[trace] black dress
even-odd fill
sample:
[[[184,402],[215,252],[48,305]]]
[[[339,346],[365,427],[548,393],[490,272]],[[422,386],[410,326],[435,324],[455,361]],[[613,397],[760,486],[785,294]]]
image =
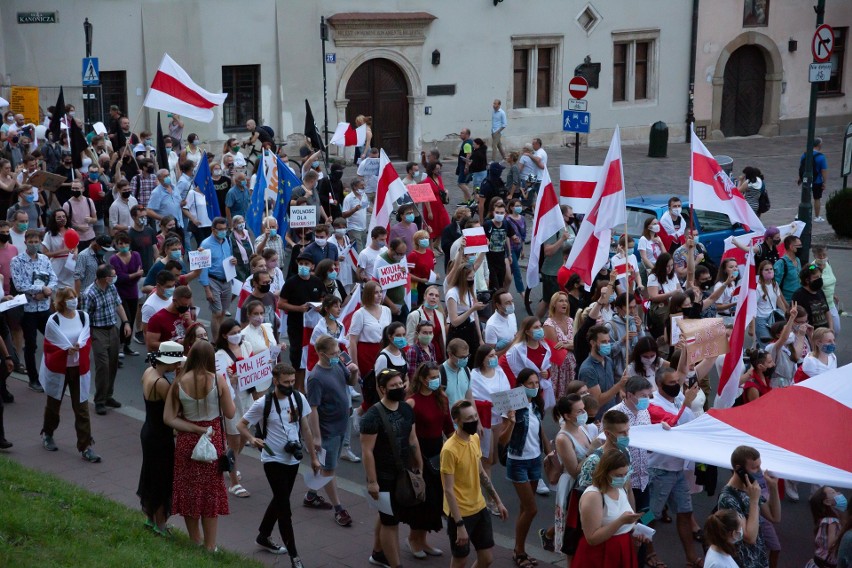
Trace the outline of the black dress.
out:
[[[146,418],[142,428],[140,436],[142,447],[142,465],[137,493],[143,510],[147,515],[151,516],[162,506],[167,517],[170,515],[172,499],[174,462],[175,451],[173,430],[163,422],[165,404],[164,400],[153,401],[145,400]]]

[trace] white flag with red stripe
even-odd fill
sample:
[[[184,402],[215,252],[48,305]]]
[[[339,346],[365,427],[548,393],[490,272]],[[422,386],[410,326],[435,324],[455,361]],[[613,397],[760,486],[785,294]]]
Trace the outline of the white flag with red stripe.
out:
[[[347,122],[339,122],[329,143],[344,147],[355,147],[362,146],[366,143],[367,125],[363,124],[357,128],[352,128],[351,124]]]
[[[463,229],[463,235],[465,240],[464,255],[477,254],[488,251],[488,239],[485,234],[483,227],[475,227],[473,228]]]
[[[370,234],[373,228],[377,226],[388,227],[393,210],[394,203],[400,198],[407,193],[406,187],[403,183],[384,150],[380,150],[379,174],[373,214],[366,234]]]
[[[754,246],[759,245],[764,241],[764,233],[753,232],[740,235],[727,237],[724,241],[724,251],[721,259],[733,258],[737,260],[741,274],[746,261],[747,251],[738,247],[733,243],[734,239],[741,244]],[[806,224],[801,221],[796,220],[789,224],[778,226],[779,233],[782,243],[778,245],[777,249],[780,255],[786,253],[782,241],[788,236],[793,235],[800,237]]]
[[[346,329],[350,329],[353,315],[361,306],[361,285],[359,282],[352,290],[346,303],[342,308],[341,312],[338,318]]]
[[[695,209],[718,212],[728,215],[732,223],[740,223],[749,230],[763,232],[765,228],[755,212],[750,207],[743,196],[709,151],[693,131],[691,138],[691,167],[690,190],[690,205]]]
[[[60,327],[58,316],[48,318],[44,333],[43,356],[39,373],[39,381],[48,396],[57,400],[62,399],[65,389],[66,368],[70,365],[78,365],[80,385],[79,396],[79,402],[85,402],[89,398],[91,379],[90,358],[92,343],[90,334],[89,315],[78,311],[79,317],[84,318],[82,330],[74,344],[65,336]],[[76,353],[68,353],[73,346],[80,347]]]
[[[534,216],[533,232],[531,241],[530,256],[527,269],[527,287],[532,288],[540,284],[539,263],[540,253],[545,241],[560,231],[566,231],[565,222],[559,204],[559,197],[550,177],[548,170],[544,168],[535,207]]]
[[[566,205],[572,207],[574,213],[584,215],[590,213],[593,204],[592,200],[595,188],[601,172],[601,167],[597,166],[569,165],[560,165],[560,205]]]
[[[223,104],[227,97],[227,93],[212,93],[198,86],[190,77],[168,54],[164,54],[163,59],[151,83],[150,89],[144,101],[143,106],[177,114],[184,118],[188,118],[202,122],[211,122],[214,117],[212,108]]]
[[[624,183],[619,127],[617,125],[594,193],[592,210],[584,218],[565,266],[579,275],[586,286],[591,286],[593,279],[608,260],[612,237],[612,229],[623,230],[626,222],[626,195]]]
[[[744,371],[743,352],[747,327],[755,316],[757,299],[756,290],[756,282],[754,266],[754,254],[751,249],[747,254],[746,261],[741,273],[741,280],[733,327],[730,340],[730,348],[724,359],[716,396],[714,403],[714,408],[727,408],[732,407],[739,390],[739,379]]]

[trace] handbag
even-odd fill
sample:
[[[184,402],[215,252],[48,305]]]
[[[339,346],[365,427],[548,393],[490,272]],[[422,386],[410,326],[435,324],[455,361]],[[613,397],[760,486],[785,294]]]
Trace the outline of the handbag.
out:
[[[375,405],[382,421],[384,429],[390,445],[397,469],[397,476],[393,493],[394,501],[402,507],[413,507],[425,501],[425,482],[421,473],[409,469],[402,463],[400,446],[395,433],[388,420],[384,407],[380,402]]]
[[[235,470],[235,457],[233,451],[234,450],[226,449],[224,439],[226,435],[226,431],[224,419],[221,408],[220,400],[220,396],[218,384],[218,378],[214,375],[214,383],[217,394],[217,403],[219,410],[219,416],[222,432],[222,446],[223,454],[218,457],[218,463],[219,471],[223,473],[231,472]]]
[[[544,474],[546,482],[552,485],[556,485],[559,481],[560,477],[564,471],[563,467],[558,458],[555,449],[545,456],[543,463]]]

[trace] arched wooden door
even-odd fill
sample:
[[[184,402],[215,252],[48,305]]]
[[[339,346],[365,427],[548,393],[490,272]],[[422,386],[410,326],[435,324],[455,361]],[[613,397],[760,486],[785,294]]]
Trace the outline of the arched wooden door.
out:
[[[766,61],[763,53],[759,47],[752,45],[746,45],[736,50],[730,57],[725,67],[721,119],[721,129],[725,136],[747,136],[757,134],[762,126],[766,84]]]
[[[384,59],[371,59],[358,67],[348,81],[345,94],[347,101],[346,120],[353,124],[358,115],[372,116],[372,146],[383,148],[390,159],[408,159],[408,133],[409,129],[408,102],[408,88],[406,80],[400,68],[391,61]]]

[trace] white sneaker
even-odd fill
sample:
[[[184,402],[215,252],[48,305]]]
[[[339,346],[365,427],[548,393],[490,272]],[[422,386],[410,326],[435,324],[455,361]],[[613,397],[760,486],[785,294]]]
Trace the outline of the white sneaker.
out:
[[[361,393],[356,389],[352,386],[350,384],[349,388],[348,386],[351,399],[355,400],[361,398]]]
[[[352,452],[350,448],[344,448],[341,454],[340,459],[354,463],[361,463],[361,458],[356,455]]]
[[[798,492],[798,482],[790,480],[785,480],[785,495],[790,501],[795,503],[799,502],[800,498]]]
[[[820,223],[825,221],[825,219],[824,218],[820,216],[817,216],[813,218],[813,222]]]
[[[542,495],[549,495],[550,491],[549,487],[547,485],[544,481],[543,479],[539,479],[538,484],[536,491],[537,494]]]

